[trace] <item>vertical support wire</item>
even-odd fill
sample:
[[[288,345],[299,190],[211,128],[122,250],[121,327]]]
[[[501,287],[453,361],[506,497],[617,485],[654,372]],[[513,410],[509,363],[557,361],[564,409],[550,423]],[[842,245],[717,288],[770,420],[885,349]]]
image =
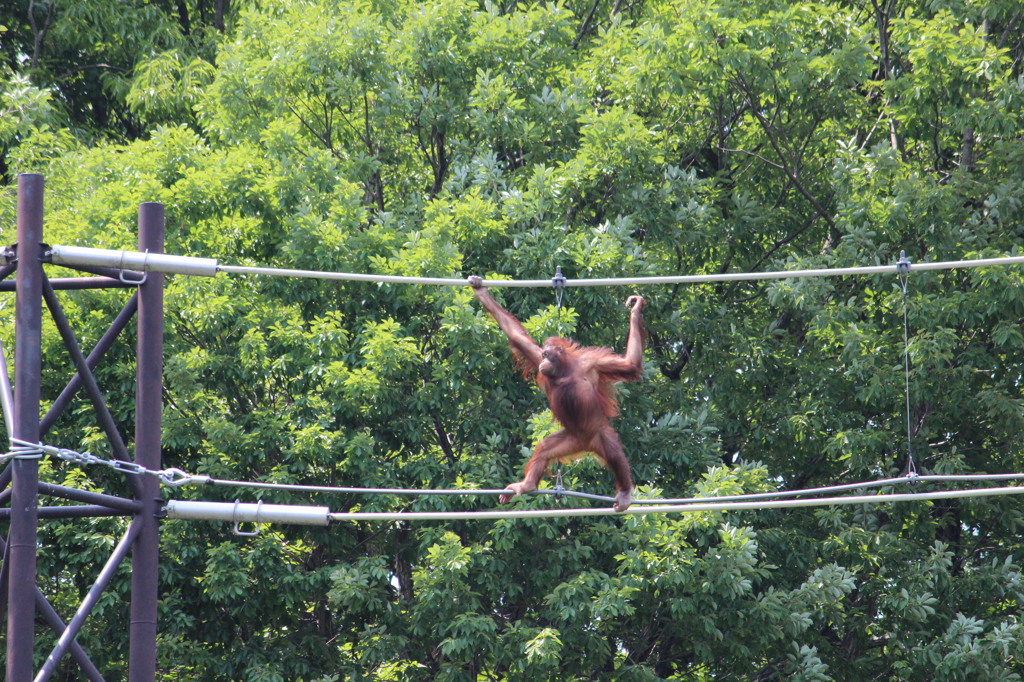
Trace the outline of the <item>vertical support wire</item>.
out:
[[[552,280],[552,285],[555,291],[556,301],[557,326],[559,338],[563,336],[562,321],[562,309],[564,292],[566,285],[566,279],[562,272],[561,266],[556,266],[556,273]],[[562,500],[564,490],[561,460],[557,460],[556,470],[555,493],[556,500]]]
[[[907,476],[913,479],[918,475],[912,451],[912,427],[910,389],[909,340],[908,307],[908,287],[911,262],[906,257],[905,251],[901,251],[899,260],[897,264],[898,279],[902,294],[903,334],[904,338],[904,363],[905,397],[907,448]]]
[[[561,266],[556,266],[556,273],[552,280],[552,286],[554,287],[556,299],[557,324],[558,334],[561,338],[563,334],[561,314],[562,310],[563,298],[567,280],[562,272]]]
[[[159,536],[160,490],[158,481],[152,476],[145,476],[141,482],[141,493],[138,498],[144,508],[136,518],[141,527],[132,551],[132,567],[129,648],[129,682],[152,682],[156,679],[159,587],[160,540]],[[148,273],[146,282],[138,289],[135,456],[135,463],[151,470],[161,469],[161,447],[162,391],[164,316],[164,274]],[[162,203],[148,202],[139,205],[139,248],[149,254],[164,254],[165,208]]]

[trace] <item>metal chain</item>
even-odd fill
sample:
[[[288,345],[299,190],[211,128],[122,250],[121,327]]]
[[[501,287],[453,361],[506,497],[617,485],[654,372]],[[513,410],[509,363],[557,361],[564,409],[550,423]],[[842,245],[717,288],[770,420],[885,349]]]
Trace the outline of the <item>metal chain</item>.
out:
[[[85,465],[102,465],[119,472],[135,475],[150,475],[157,476],[163,483],[173,486],[181,486],[197,478],[206,478],[192,476],[179,469],[173,468],[161,470],[153,470],[134,462],[116,459],[106,459],[93,455],[88,452],[80,452],[69,449],[11,438],[11,451],[0,457],[0,462],[7,459],[24,458],[40,459],[43,454],[51,455],[63,460]]]

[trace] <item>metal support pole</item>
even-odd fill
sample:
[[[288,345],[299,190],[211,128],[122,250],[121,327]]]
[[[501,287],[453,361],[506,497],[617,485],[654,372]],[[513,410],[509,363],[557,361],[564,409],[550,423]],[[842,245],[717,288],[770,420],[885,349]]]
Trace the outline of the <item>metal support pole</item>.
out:
[[[311,506],[236,502],[232,503],[179,500],[171,500],[166,504],[165,511],[168,519],[195,520],[228,521],[235,523],[253,523],[259,525],[263,523],[274,523],[319,526],[329,526],[331,514],[329,507]]]
[[[18,254],[16,312],[14,436],[31,443],[38,442],[41,374],[42,283],[44,276],[40,254],[43,237],[43,176],[38,174],[18,175],[17,217]],[[9,539],[10,565],[6,676],[8,682],[22,682],[32,679],[33,665],[37,548],[38,460],[26,458],[13,460],[11,517]]]
[[[159,533],[158,516],[161,510],[159,483],[155,477],[145,476],[140,479],[142,491],[139,497],[144,507],[134,521],[141,527],[133,549],[129,668],[129,682],[151,682],[155,679],[158,596]],[[164,313],[163,308],[164,274],[150,272],[144,284],[139,287],[137,365],[135,462],[147,468],[159,471],[161,465],[162,374]],[[164,204],[150,202],[141,204],[139,210],[139,250],[158,259],[164,252]]]
[[[218,273],[218,259],[192,257],[175,255],[164,255],[162,247],[159,253],[151,251],[132,252],[65,245],[53,245],[50,250],[52,262],[57,265],[71,266],[81,270],[86,266],[94,266],[114,268],[120,271],[131,270],[147,272],[158,272],[213,277]]]

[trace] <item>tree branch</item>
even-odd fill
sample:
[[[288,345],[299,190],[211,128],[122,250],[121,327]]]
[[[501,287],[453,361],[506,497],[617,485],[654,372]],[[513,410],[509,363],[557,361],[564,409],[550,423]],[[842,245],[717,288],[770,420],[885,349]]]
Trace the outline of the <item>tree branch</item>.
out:
[[[601,1],[602,0],[594,0],[589,12],[579,30],[576,37],[573,41],[572,46],[573,50],[578,49],[580,43],[583,37],[589,32],[591,22]]]
[[[28,15],[29,21],[33,34],[33,54],[30,65],[32,69],[37,68],[39,60],[41,56],[43,42],[53,19],[56,3],[52,3],[48,5],[45,23],[41,29],[37,25],[35,14],[35,0],[30,0],[28,8]]]
[[[809,202],[822,219],[829,225],[830,229],[835,229],[835,223],[831,216],[812,193],[808,190],[801,180],[797,171],[792,165],[787,153],[777,135],[773,125],[763,114],[759,101],[741,73],[737,73],[735,82],[750,102],[750,109],[766,135],[769,143],[780,160],[781,168],[797,189]]]
[[[57,77],[57,80],[64,80],[82,71],[93,69],[104,69],[116,71],[125,72],[125,68],[103,63],[98,64],[84,65],[72,69]]]

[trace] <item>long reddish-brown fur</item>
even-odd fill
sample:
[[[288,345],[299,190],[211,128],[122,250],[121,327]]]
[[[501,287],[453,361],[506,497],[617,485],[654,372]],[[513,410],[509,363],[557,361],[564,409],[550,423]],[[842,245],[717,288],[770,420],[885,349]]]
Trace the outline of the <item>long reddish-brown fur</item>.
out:
[[[604,347],[582,347],[567,338],[551,337],[541,347],[531,338],[519,321],[498,304],[476,278],[470,278],[476,297],[497,322],[508,339],[516,363],[526,380],[535,379],[547,396],[552,413],[564,429],[540,441],[526,466],[523,481],[506,486],[514,493],[500,497],[503,503],[516,494],[534,490],[551,460],[567,461],[592,451],[614,475],[617,490],[615,509],[621,511],[629,507],[633,484],[629,465],[610,420],[619,413],[613,386],[614,382],[639,380],[642,375],[642,350],[645,335],[641,315],[644,299],[632,296],[626,304],[631,306],[630,323],[626,352],[621,356]]]

